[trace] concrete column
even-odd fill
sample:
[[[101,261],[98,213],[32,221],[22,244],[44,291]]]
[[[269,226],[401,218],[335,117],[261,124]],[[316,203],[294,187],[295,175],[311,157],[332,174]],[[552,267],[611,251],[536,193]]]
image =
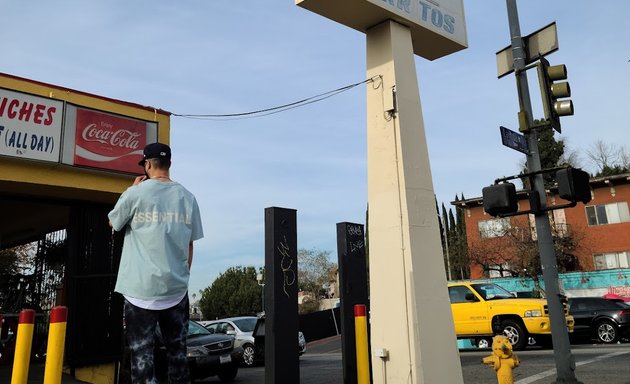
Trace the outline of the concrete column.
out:
[[[374,384],[415,383],[463,383],[447,288],[446,274],[443,262],[438,222],[418,87],[410,29],[390,20],[367,30],[367,77],[376,79],[367,89],[369,245],[371,345],[372,354],[373,380]]]

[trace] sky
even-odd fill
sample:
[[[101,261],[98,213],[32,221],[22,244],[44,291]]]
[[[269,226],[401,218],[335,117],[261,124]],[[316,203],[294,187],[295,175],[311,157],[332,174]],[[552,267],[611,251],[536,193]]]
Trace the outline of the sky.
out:
[[[0,0],[0,72],[169,111],[174,114],[227,114],[253,111],[284,105],[366,80],[365,35],[296,6],[292,0],[178,0],[92,0],[20,1]],[[298,248],[329,251],[331,260],[336,262],[336,222],[365,223],[367,196],[366,88],[365,84],[329,98],[280,113],[254,118],[209,121],[171,116],[172,177],[194,193],[201,208],[205,237],[196,243],[190,286],[191,294],[211,285],[215,278],[231,266],[264,266],[264,209],[272,206],[297,209]],[[518,98],[513,74],[498,80],[495,53],[511,44],[505,0],[464,0],[468,48],[431,62],[416,55],[416,68],[435,193],[439,204],[449,208],[455,196],[480,197],[481,189],[500,177],[518,174],[525,156],[501,144],[499,125],[517,131]],[[555,136],[578,154],[582,168],[595,172],[585,154],[599,140],[618,147],[630,145],[630,132],[627,114],[630,84],[630,23],[630,1],[542,0],[517,1],[522,35],[527,35],[556,20],[560,50],[546,57],[553,64],[566,64],[576,115],[562,118],[562,134]],[[535,117],[542,117],[536,72],[529,71],[530,92]]]

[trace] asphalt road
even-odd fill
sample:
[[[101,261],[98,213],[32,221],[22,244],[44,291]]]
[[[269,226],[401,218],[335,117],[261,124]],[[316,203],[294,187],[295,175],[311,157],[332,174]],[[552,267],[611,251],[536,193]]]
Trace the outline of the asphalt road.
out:
[[[576,363],[576,378],[585,384],[630,384],[630,343],[610,345],[588,344],[571,346]],[[300,358],[300,384],[332,384],[343,383],[343,373],[340,339],[336,337],[309,344],[305,355]],[[514,371],[514,384],[549,384],[554,382],[556,378],[553,351],[534,347],[527,350],[516,353],[521,363]],[[481,358],[490,355],[490,350],[462,350],[459,355],[465,384],[497,384],[495,371],[481,363]],[[264,384],[264,366],[257,367],[240,369],[234,383],[251,384]],[[202,383],[219,383],[218,378],[208,378]]]
[[[595,344],[573,345],[572,351],[576,364],[575,377],[584,384],[630,384],[630,344],[625,344],[605,345]],[[520,361],[520,366],[514,369],[514,384],[550,384],[556,381],[555,363],[553,351],[536,348],[515,352]],[[460,352],[460,358],[465,384],[497,383],[497,379],[492,368],[481,364],[481,358],[490,355],[490,350],[469,350]]]
[[[630,343],[609,345],[593,344],[572,345],[572,350],[576,363],[576,378],[585,384],[630,384]],[[300,357],[300,384],[343,384],[343,370],[340,337],[334,337],[307,344],[307,353]],[[521,364],[514,371],[514,384],[550,384],[556,380],[553,351],[535,347],[524,351],[516,352]],[[460,350],[460,360],[465,384],[497,384],[497,379],[494,370],[482,364],[480,359],[491,354],[489,350]],[[264,384],[264,366],[258,366],[251,368],[240,368],[234,384]],[[41,384],[43,379],[43,367],[32,367],[28,382]],[[8,369],[0,369],[0,383],[9,383]],[[221,383],[217,377],[210,377],[199,383]],[[62,383],[80,383],[65,374]]]

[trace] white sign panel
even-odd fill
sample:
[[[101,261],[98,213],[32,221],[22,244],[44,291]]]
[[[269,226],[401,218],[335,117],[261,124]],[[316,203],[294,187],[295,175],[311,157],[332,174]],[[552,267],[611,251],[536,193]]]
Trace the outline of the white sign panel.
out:
[[[366,0],[389,11],[397,14],[412,22],[461,44],[466,45],[467,41],[462,0],[441,0],[437,1],[431,0]]]
[[[410,28],[413,42],[414,53],[431,60],[438,58],[467,47],[467,36],[463,4],[463,0],[295,0],[297,5],[304,8],[362,32],[387,20],[393,20]]]
[[[61,138],[63,107],[63,102],[8,90],[0,88],[0,155],[9,156],[26,159],[59,162],[60,158]]]

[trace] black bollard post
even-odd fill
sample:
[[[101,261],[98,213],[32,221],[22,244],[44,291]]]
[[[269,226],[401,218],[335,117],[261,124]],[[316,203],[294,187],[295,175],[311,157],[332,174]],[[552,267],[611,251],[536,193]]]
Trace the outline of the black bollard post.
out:
[[[298,343],[298,303],[297,298],[298,288],[296,210],[276,207],[265,208],[265,270],[266,274],[265,297],[265,384],[290,383],[300,383]]]
[[[368,291],[364,226],[359,224],[343,222],[337,224],[337,240],[339,275],[339,287],[341,302],[341,331],[343,370],[344,384],[357,384],[357,368],[355,334],[355,328],[354,305],[363,304],[369,308],[368,297]]]

